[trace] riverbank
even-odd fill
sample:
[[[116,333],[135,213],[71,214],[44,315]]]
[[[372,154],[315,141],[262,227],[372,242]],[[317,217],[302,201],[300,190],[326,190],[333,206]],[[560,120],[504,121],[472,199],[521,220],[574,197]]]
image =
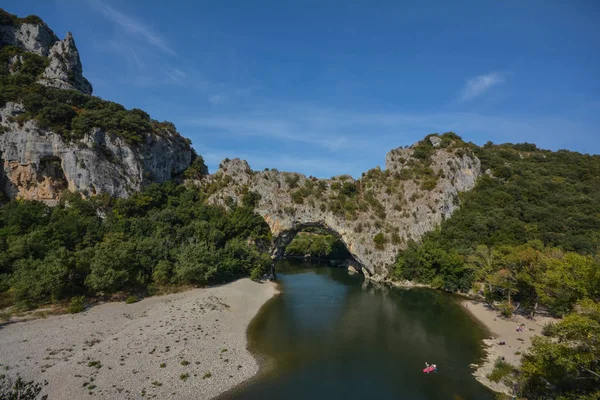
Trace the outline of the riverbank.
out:
[[[540,335],[545,324],[558,321],[554,318],[539,316],[532,320],[520,315],[514,315],[510,318],[503,318],[498,311],[490,308],[486,303],[470,301],[462,302],[463,306],[481,323],[490,331],[492,338],[484,340],[486,347],[486,357],[473,373],[477,380],[494,391],[507,394],[511,392],[510,388],[501,382],[493,382],[487,376],[493,371],[495,362],[499,358],[504,357],[504,361],[516,367],[521,364],[521,355],[527,351],[531,345],[531,340],[535,335]],[[522,332],[518,332],[516,327],[521,324],[525,324]],[[507,344],[500,345],[501,340]]]
[[[134,304],[116,303],[105,303],[80,314],[53,316],[43,319],[8,324],[0,328],[0,350],[3,373],[13,376],[19,374],[28,380],[49,381],[44,392],[53,400],[98,397],[104,399],[139,399],[143,398],[202,399],[212,398],[232,388],[256,374],[259,368],[255,359],[247,349],[247,327],[262,305],[278,292],[274,282],[257,283],[245,278],[235,282],[216,287],[190,290],[185,292],[147,298]]]

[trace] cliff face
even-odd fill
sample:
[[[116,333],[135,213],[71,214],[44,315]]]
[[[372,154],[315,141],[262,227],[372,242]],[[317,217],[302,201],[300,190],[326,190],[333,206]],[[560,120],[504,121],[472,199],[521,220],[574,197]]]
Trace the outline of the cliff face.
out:
[[[44,22],[34,23],[23,23],[15,19],[4,18],[0,26],[0,48],[10,45],[48,58],[48,65],[39,81],[43,85],[65,89],[75,89],[87,94],[92,94],[92,84],[83,76],[83,72],[78,51],[70,31],[62,42]]]
[[[164,182],[185,170],[190,163],[191,151],[188,143],[179,136],[147,134],[143,143],[131,146],[121,138],[93,128],[88,135],[77,141],[66,141],[62,136],[52,132],[38,129],[32,120],[21,125],[7,121],[9,117],[18,115],[23,109],[19,104],[7,103],[6,107],[0,108],[0,123],[6,130],[0,137],[0,155],[3,166],[1,185],[5,193],[11,198],[16,198],[52,202],[58,200],[63,190],[78,191],[85,195],[107,193],[115,196],[124,197],[152,182]]]
[[[108,193],[114,196],[124,197],[152,182],[163,182],[182,172],[191,164],[192,152],[189,141],[178,135],[173,125],[149,120],[148,115],[142,112],[135,113],[136,120],[129,120],[129,125],[149,127],[133,140],[126,140],[126,135],[119,135],[118,129],[114,128],[110,131],[94,127],[94,118],[81,134],[73,135],[69,132],[71,122],[64,123],[61,129],[48,128],[53,123],[46,123],[43,129],[33,116],[37,111],[25,108],[26,101],[20,101],[26,94],[0,105],[0,189],[10,198],[39,200],[51,203],[56,202],[64,190],[78,191],[85,195]],[[71,33],[61,42],[48,26],[36,17],[19,18],[0,9],[0,50],[11,45],[21,50],[10,49],[4,74],[11,77],[20,72],[19,66],[24,64],[26,53],[33,53],[46,59],[31,85],[16,87],[36,91],[36,84],[60,89],[77,90],[88,95],[92,93],[92,85],[82,76],[82,68],[78,52]],[[62,121],[88,111],[75,106],[67,100],[50,107],[50,114],[63,113],[58,116],[49,116]],[[125,109],[116,108],[115,113],[127,113]],[[107,101],[98,107],[108,106]],[[49,102],[53,99],[42,99]]]
[[[426,177],[434,173],[433,178],[423,179],[411,175],[420,165],[415,156],[415,147],[405,149],[399,148],[391,151],[387,154],[385,171],[374,169],[364,174],[359,181],[347,176],[321,180],[299,174],[274,171],[252,171],[246,161],[236,159],[223,161],[218,171],[201,184],[211,193],[210,201],[225,205],[232,201],[242,202],[256,192],[256,211],[263,216],[270,227],[275,239],[274,256],[281,256],[284,248],[303,227],[316,225],[328,229],[339,236],[354,258],[353,266],[362,268],[364,274],[375,280],[385,278],[388,274],[388,267],[396,260],[397,252],[405,246],[410,239],[418,240],[426,233],[432,230],[456,210],[459,204],[458,193],[472,189],[480,173],[480,161],[470,151],[457,147],[440,148],[439,137],[432,136],[425,140],[430,140],[433,150],[428,160],[428,168],[421,168]]]

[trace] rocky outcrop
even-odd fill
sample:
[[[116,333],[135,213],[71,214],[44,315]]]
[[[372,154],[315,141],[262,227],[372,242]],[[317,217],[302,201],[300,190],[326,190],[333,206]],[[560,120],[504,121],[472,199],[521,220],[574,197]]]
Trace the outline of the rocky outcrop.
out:
[[[53,31],[44,23],[26,23],[12,22],[8,19],[0,24],[0,47],[11,45],[39,55],[45,57],[49,55],[51,47],[59,40]]]
[[[63,41],[58,41],[51,47],[49,55],[49,64],[39,82],[47,86],[55,87],[61,89],[73,89],[78,90],[86,94],[92,94],[92,86],[88,80],[84,78],[78,50],[75,45],[71,32],[69,32]]]
[[[68,141],[62,136],[53,132],[39,129],[33,120],[20,125],[9,120],[24,111],[21,105],[10,102],[0,109],[0,128],[5,132],[0,135],[0,154],[2,169],[0,176],[0,184],[5,194],[10,198],[37,200],[53,203],[59,199],[64,190],[77,191],[86,196],[105,193],[115,196],[125,197],[152,182],[163,182],[184,171],[190,164],[192,153],[189,143],[179,136],[166,131],[161,135],[148,132],[143,143],[132,145],[121,138],[98,129],[94,129],[80,140]]]
[[[92,94],[92,85],[83,75],[82,66],[77,48],[71,33],[67,33],[66,38],[61,41],[49,27],[41,21],[28,23],[20,22],[18,18],[10,15],[0,9],[3,17],[0,24],[0,48],[9,45],[14,46],[26,51],[48,58],[48,65],[39,81],[40,84],[57,88],[78,90],[86,94]]]
[[[396,259],[398,251],[406,246],[409,240],[418,240],[426,233],[431,231],[459,207],[459,193],[473,188],[480,173],[480,162],[469,149],[453,145],[442,148],[437,136],[431,142],[433,151],[425,167],[422,161],[414,156],[415,146],[406,149],[400,148],[390,151],[386,158],[386,167],[383,171],[378,168],[368,171],[358,180],[345,176],[322,180],[294,173],[280,172],[274,170],[252,171],[247,162],[239,159],[224,160],[217,172],[200,183],[211,195],[210,202],[225,205],[254,198],[256,211],[261,214],[269,225],[275,239],[274,256],[282,254],[281,249],[291,241],[297,232],[307,226],[318,225],[336,233],[345,244],[355,261],[354,266],[362,269],[364,274],[375,280],[385,279],[388,274],[388,268]]]
[[[53,203],[57,201],[65,190],[77,191],[86,196],[106,193],[113,196],[125,197],[153,182],[164,182],[181,173],[189,166],[193,155],[189,141],[179,135],[172,124],[153,122],[151,132],[139,134],[135,141],[125,139],[126,135],[115,135],[97,128],[90,128],[86,134],[73,138],[68,125],[56,131],[41,128],[32,116],[27,114],[22,104],[9,102],[0,104],[0,188],[8,198],[38,200]],[[80,56],[70,31],[64,40],[60,40],[48,26],[36,16],[19,18],[0,9],[0,48],[13,45],[22,51],[11,49],[7,67],[10,73],[17,73],[19,65],[23,64],[27,52],[46,58],[45,67],[38,77],[38,83],[60,89],[75,89],[87,94],[92,94],[92,85],[83,77]]]

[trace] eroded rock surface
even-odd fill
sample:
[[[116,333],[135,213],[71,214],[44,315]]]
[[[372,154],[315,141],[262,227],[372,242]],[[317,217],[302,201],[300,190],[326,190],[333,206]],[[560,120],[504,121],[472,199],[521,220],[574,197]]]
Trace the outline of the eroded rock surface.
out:
[[[472,189],[480,173],[480,161],[470,150],[453,145],[442,148],[437,136],[431,141],[432,153],[425,162],[415,156],[415,147],[394,149],[387,154],[385,171],[378,168],[366,172],[361,179],[356,180],[349,176],[342,176],[329,179],[308,178],[301,174],[282,172],[274,170],[252,171],[247,162],[239,159],[224,160],[217,172],[201,183],[211,194],[210,202],[224,205],[251,201],[254,193],[256,211],[268,222],[275,239],[274,257],[278,255],[282,247],[291,241],[296,232],[306,226],[317,225],[324,227],[338,234],[365,274],[375,280],[387,278],[388,268],[396,259],[397,253],[410,240],[417,240],[440,224],[444,218],[448,218],[459,206],[458,193]]]
[[[125,197],[152,182],[163,182],[184,171],[190,164],[192,153],[190,146],[183,138],[165,131],[163,135],[148,133],[143,143],[134,145],[127,142],[122,138],[107,133],[99,129],[94,129],[80,140],[68,141],[64,137],[53,132],[39,129],[33,121],[24,122],[23,126],[9,120],[23,111],[23,106],[10,102],[0,109],[0,126],[4,131],[0,136],[0,154],[2,166],[2,190],[11,198],[15,198],[44,201],[50,203],[57,201],[64,190],[78,191],[85,195],[107,193],[114,196]]]
[[[48,64],[39,83],[48,86],[64,89],[75,89],[87,94],[92,94],[92,84],[84,77],[79,55],[72,33],[68,32],[65,40],[60,40],[52,30],[44,22],[34,23],[11,23],[7,20],[0,24],[0,48],[6,46],[14,46],[26,51],[48,58]]]

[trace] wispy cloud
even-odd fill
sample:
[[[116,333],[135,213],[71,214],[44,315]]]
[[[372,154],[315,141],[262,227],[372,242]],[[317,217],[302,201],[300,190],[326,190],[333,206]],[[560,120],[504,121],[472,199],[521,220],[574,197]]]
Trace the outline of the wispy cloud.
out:
[[[125,31],[133,35],[140,37],[150,44],[159,48],[169,54],[176,55],[175,51],[170,47],[162,36],[140,21],[137,20],[110,6],[105,2],[98,0],[92,0],[91,3],[94,7],[115,24]]]
[[[177,68],[170,68],[165,71],[165,72],[169,79],[173,81],[181,81],[182,79],[187,77],[187,74]]]
[[[134,46],[131,46],[125,43],[114,40],[109,40],[100,46],[107,50],[118,54],[125,58],[129,67],[134,67],[138,69],[145,69],[145,63],[142,58],[138,53]]]
[[[480,75],[468,80],[465,86],[462,90],[460,96],[460,101],[469,101],[484,94],[486,92],[492,87],[504,82],[504,76],[497,72],[491,72],[491,73]]]
[[[224,157],[238,157],[247,159],[253,168],[271,167],[323,177],[346,173],[359,177],[361,173],[379,165],[383,167],[386,153],[394,148],[415,143],[429,133],[455,131],[466,140],[482,144],[489,140],[497,143],[531,141],[543,148],[557,149],[566,148],[585,152],[600,145],[597,139],[589,140],[585,146],[575,146],[570,136],[563,133],[570,132],[581,137],[594,137],[595,126],[575,119],[561,118],[550,116],[488,114],[471,112],[385,112],[327,108],[317,105],[270,102],[247,110],[237,109],[221,112],[219,116],[191,117],[181,116],[177,124],[183,134],[191,137],[199,152],[205,157],[204,147],[211,153],[206,156],[212,171]]]
[[[344,146],[346,142],[346,137],[342,135],[329,134],[319,130],[317,126],[309,121],[301,117],[288,120],[280,119],[275,116],[269,115],[263,116],[246,116],[208,117],[187,119],[182,122],[188,125],[217,130],[232,135],[261,137],[275,139],[282,141],[293,141],[307,143],[315,145],[331,150],[335,150]],[[214,101],[218,99],[211,99]]]

